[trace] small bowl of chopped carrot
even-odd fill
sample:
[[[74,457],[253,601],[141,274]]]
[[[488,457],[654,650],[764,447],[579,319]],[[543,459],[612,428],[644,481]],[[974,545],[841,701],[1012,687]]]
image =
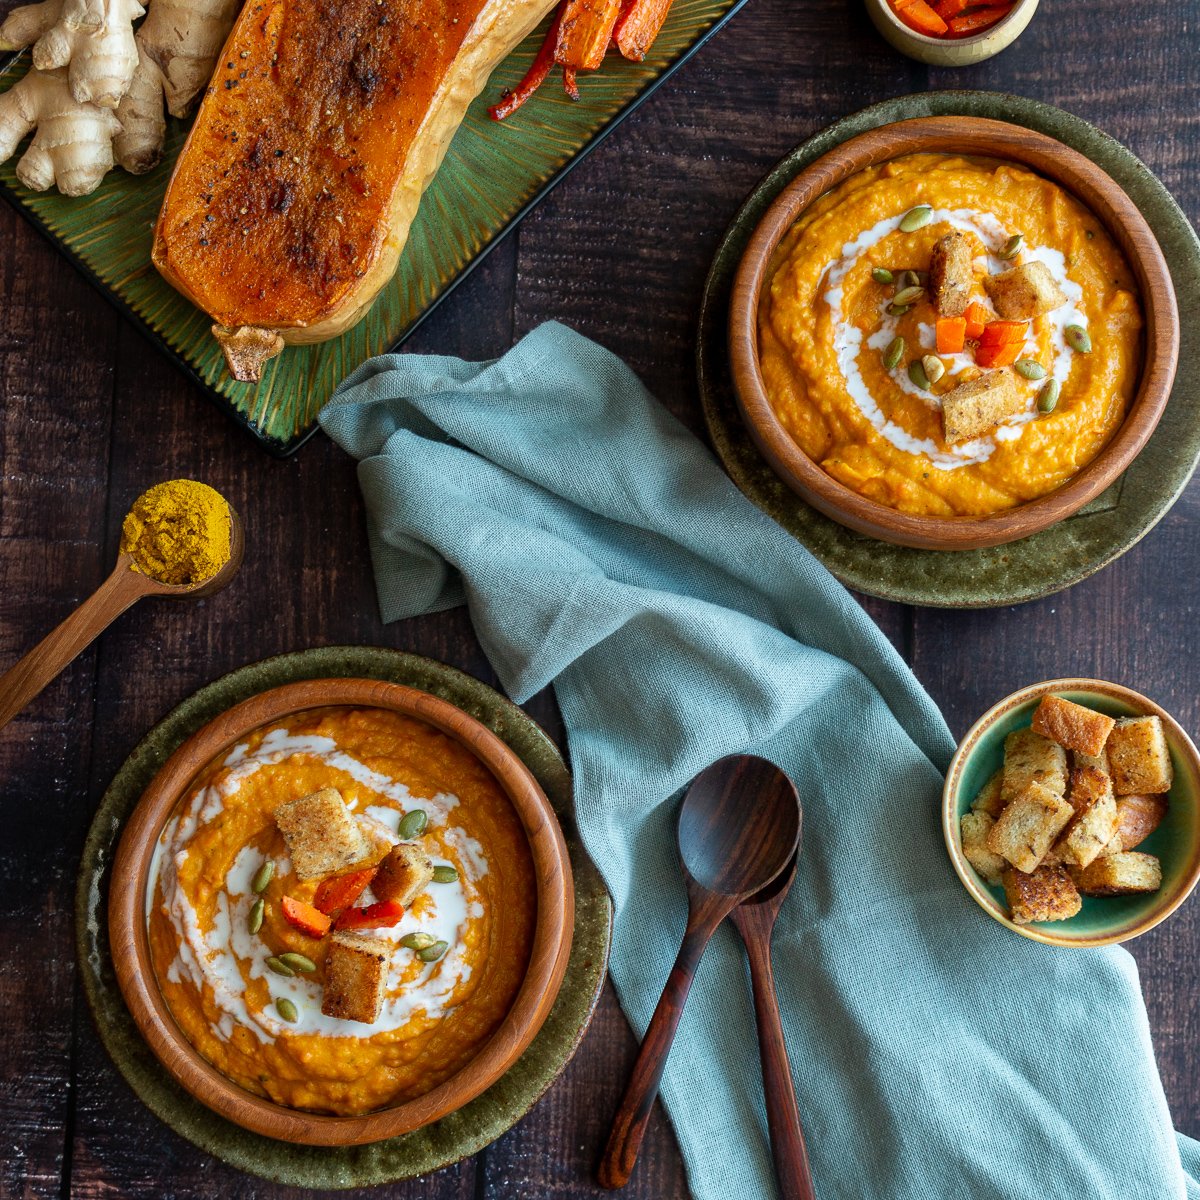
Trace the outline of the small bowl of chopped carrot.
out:
[[[877,29],[894,48],[914,59],[937,66],[965,66],[982,61],[1004,50],[1016,40],[1029,24],[1038,6],[1038,0],[867,0],[868,11]]]

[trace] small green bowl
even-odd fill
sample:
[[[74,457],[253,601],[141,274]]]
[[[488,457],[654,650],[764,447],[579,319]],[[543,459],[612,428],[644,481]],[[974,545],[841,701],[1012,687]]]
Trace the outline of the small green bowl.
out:
[[[942,819],[944,838],[955,870],[970,895],[993,918],[1021,936],[1056,946],[1099,946],[1129,940],[1153,928],[1180,906],[1200,880],[1200,754],[1187,733],[1164,709],[1136,691],[1110,682],[1084,678],[1066,678],[1030,685],[1001,700],[981,717],[962,740],[949,766],[943,796]],[[1051,693],[1115,717],[1155,714],[1161,717],[1170,747],[1174,773],[1167,814],[1159,828],[1136,849],[1156,855],[1162,863],[1163,883],[1156,893],[1111,897],[1084,897],[1081,912],[1066,921],[1016,925],[1009,917],[1002,887],[991,887],[966,860],[961,847],[960,820],[981,788],[1003,762],[1004,739],[1011,731],[1030,726],[1034,709],[1044,696]]]

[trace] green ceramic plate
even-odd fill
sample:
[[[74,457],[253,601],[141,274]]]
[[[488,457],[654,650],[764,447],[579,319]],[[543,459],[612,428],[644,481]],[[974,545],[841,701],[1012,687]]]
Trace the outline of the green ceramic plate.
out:
[[[1152,439],[1127,472],[1112,487],[1071,518],[1020,542],[974,551],[940,552],[894,546],[853,532],[810,508],[773,473],[743,429],[727,367],[728,291],[741,254],[767,207],[800,170],[835,146],[867,130],[899,120],[935,115],[969,115],[1006,120],[1053,136],[1103,167],[1124,189],[1151,225],[1170,265],[1181,314],[1200,309],[1200,241],[1170,195],[1139,160],[1117,142],[1077,117],[1039,102],[999,93],[948,91],[899,97],[848,116],[795,149],[756,188],[735,218],[716,255],[704,290],[697,349],[699,386],[708,429],[716,451],[739,488],[815,554],[846,586],[887,599],[921,606],[983,608],[1026,602],[1065,589],[1098,571],[1135,545],[1168,511],[1190,479],[1200,458],[1200,327],[1184,320],[1177,377],[1168,407]]]
[[[1084,897],[1081,912],[1066,921],[1039,923],[1015,931],[1054,939],[1056,944],[1095,945],[1140,935],[1186,898],[1195,881],[1200,850],[1200,779],[1186,734],[1177,735],[1168,727],[1174,775],[1167,815],[1154,833],[1136,848],[1159,857],[1164,878],[1158,893],[1105,897]],[[943,804],[952,826],[943,833],[961,848],[960,820],[991,775],[1004,764],[1004,740],[1010,732],[1030,726],[1034,710],[1047,692],[1115,717],[1143,715],[1146,710],[1123,697],[1101,689],[1112,686],[1097,681],[1090,687],[1056,687],[1052,685],[1039,684],[1022,691],[1035,693],[1012,704],[978,735],[974,729],[963,739],[967,754],[959,769],[952,763]],[[955,862],[957,872],[968,871],[979,903],[1008,926],[1007,909],[1003,887],[989,885],[964,862]]]
[[[589,1024],[606,975],[613,908],[600,876],[582,846],[572,819],[570,774],[554,744],[535,722],[497,692],[472,677],[428,659],[383,648],[328,647],[269,659],[226,675],[182,703],[149,732],[120,769],[102,799],[85,844],[76,899],[77,952],[84,986],[100,1037],[125,1079],[151,1110],[180,1135],[232,1166],[284,1184],[314,1188],[344,1188],[380,1185],[427,1174],[478,1152],[513,1126],[531,1108],[566,1066]],[[188,736],[233,705],[263,691],[298,680],[330,677],[376,678],[403,684],[437,695],[471,714],[517,752],[545,790],[564,828],[574,872],[576,928],[564,985],[546,1023],[526,1053],[492,1088],[460,1110],[412,1134],[365,1146],[332,1149],[294,1145],[247,1132],[206,1108],[175,1083],[141,1037],[123,1001],[113,971],[106,922],[108,873],[124,821],[161,765]]]
[[[544,27],[528,38],[498,69],[471,107],[422,203],[395,277],[361,323],[337,339],[317,346],[290,347],[269,364],[257,386],[231,381],[210,331],[211,321],[161,279],[150,263],[151,232],[173,165],[186,134],[186,124],[171,120],[165,161],[150,174],[137,178],[115,170],[91,197],[75,199],[29,192],[15,180],[15,157],[0,168],[0,191],[41,228],[93,282],[270,450],[282,455],[294,451],[315,428],[316,417],[337,384],[368,358],[394,347],[558,180],[746,2],[742,0],[675,0],[667,21],[645,61],[636,64],[610,54],[601,70],[580,80],[581,101],[570,102],[552,77],[523,109],[500,125],[485,110],[524,75],[544,36]],[[0,94],[25,74],[27,53],[0,65]]]

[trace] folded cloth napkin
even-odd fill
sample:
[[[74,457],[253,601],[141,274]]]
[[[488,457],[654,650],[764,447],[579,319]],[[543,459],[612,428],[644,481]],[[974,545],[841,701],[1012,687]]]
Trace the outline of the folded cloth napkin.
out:
[[[633,1028],[643,1033],[677,951],[687,910],[673,839],[679,789],[716,758],[748,750],[773,760],[793,776],[804,802],[804,841],[797,882],[782,914],[773,951],[788,1045],[818,1194],[824,1200],[1058,1197],[1062,1200],[1200,1199],[1200,1144],[1172,1131],[1133,960],[1123,949],[1063,951],[1017,937],[986,918],[954,877],[939,834],[939,790],[954,743],[938,711],[884,636],[813,556],[737,493],[705,448],[656,402],[622,361],[565,327],[548,323],[490,364],[411,355],[377,357],[349,378],[320,418],[327,433],[358,460],[383,619],[405,618],[466,602],[482,645],[509,694],[519,702],[553,682],[568,733],[579,827],[616,903],[611,975]],[[747,971],[735,932],[724,926],[703,960],[664,1078],[663,1095],[698,1200],[775,1195]]]

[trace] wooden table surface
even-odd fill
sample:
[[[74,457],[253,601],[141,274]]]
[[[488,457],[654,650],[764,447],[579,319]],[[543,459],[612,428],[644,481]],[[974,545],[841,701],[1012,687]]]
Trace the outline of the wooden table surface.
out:
[[[241,575],[225,593],[195,606],[151,602],[125,617],[0,736],[0,1196],[277,1197],[290,1192],[228,1169],[171,1132],[139,1104],[101,1049],[75,975],[72,908],[77,864],[89,819],[109,779],[147,727],[216,675],[267,655],[330,643],[380,644],[421,652],[495,682],[462,610],[384,627],[377,613],[353,463],[322,436],[288,461],[271,460],[214,408],[12,210],[0,206],[0,665],[7,665],[92,591],[113,564],[121,514],[146,485],[183,474],[203,478],[227,494],[245,518],[249,551]],[[1161,178],[1193,220],[1200,211],[1200,62],[1195,38],[1200,2],[1098,0],[1082,8],[1047,1],[1017,45],[992,61],[960,71],[928,69],[896,54],[874,34],[859,0],[751,0],[742,13],[557,188],[424,325],[407,348],[477,358],[499,355],[520,335],[548,318],[564,320],[626,358],[677,416],[701,431],[692,358],[700,286],[722,232],[748,190],[789,148],[840,116],[883,98],[926,89],[970,87],[1033,95],[1087,118],[1131,148]],[[1025,683],[1072,672],[1123,681],[1151,694],[1193,731],[1200,730],[1200,659],[1189,649],[1200,604],[1199,491],[1194,485],[1143,543],[1095,578],[1038,604],[987,612],[940,612],[865,601],[960,734],[988,703]],[[590,1174],[635,1045],[609,988],[578,1057],[533,1113],[481,1155],[429,1179],[388,1189],[396,1197],[546,1198],[597,1195]],[[1200,903],[1194,899],[1167,924],[1134,943],[1170,1108],[1180,1129],[1200,1134]],[[665,1200],[687,1194],[670,1126],[657,1115],[629,1196]],[[561,735],[551,696],[540,695],[527,708]]]

